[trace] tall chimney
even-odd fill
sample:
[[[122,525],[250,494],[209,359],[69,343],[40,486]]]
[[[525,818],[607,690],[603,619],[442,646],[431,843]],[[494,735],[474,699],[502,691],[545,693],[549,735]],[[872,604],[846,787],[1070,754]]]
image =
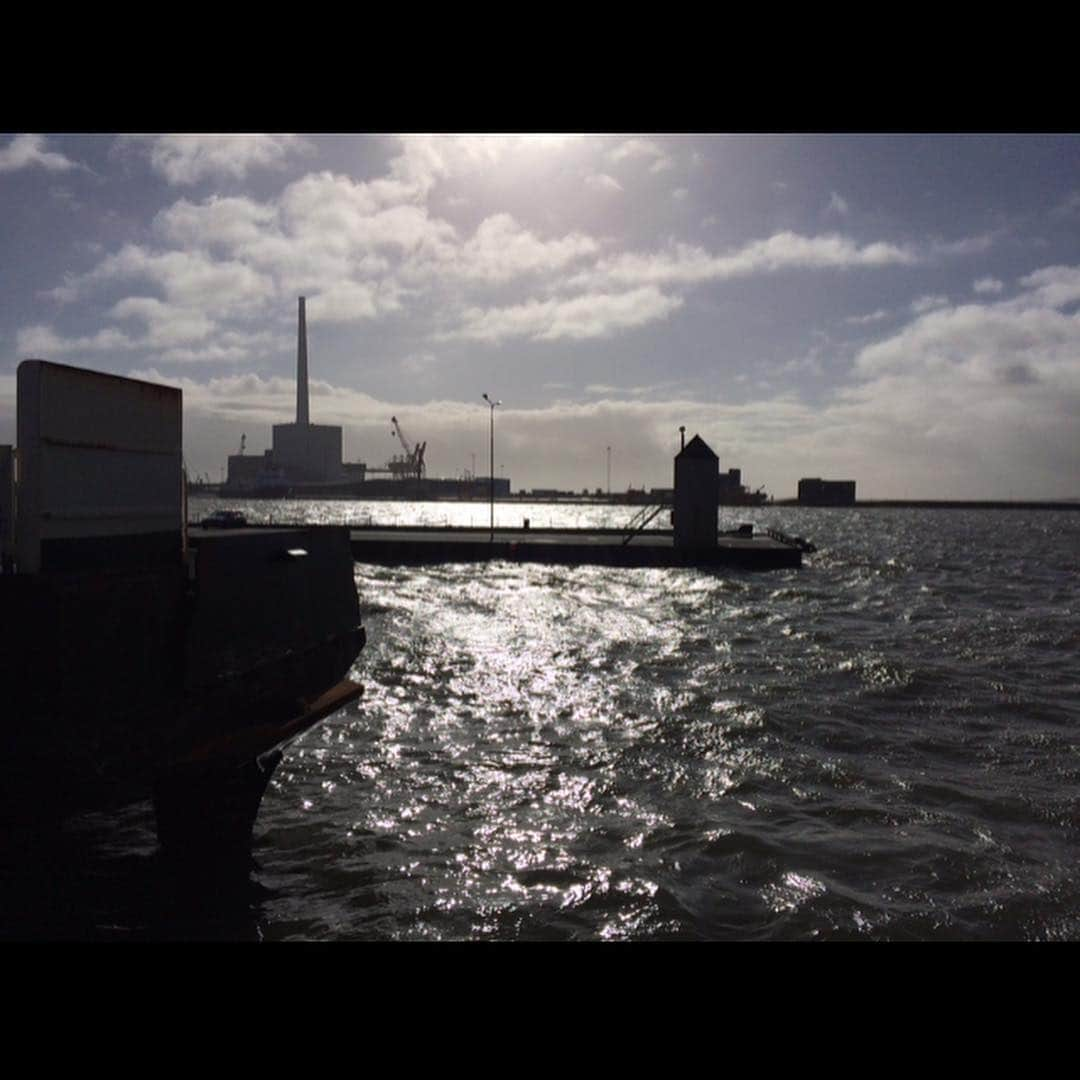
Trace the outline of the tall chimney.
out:
[[[305,299],[302,295],[299,300],[297,379],[297,401],[296,424],[307,426],[309,422],[308,366],[307,359],[307,343],[305,309]]]

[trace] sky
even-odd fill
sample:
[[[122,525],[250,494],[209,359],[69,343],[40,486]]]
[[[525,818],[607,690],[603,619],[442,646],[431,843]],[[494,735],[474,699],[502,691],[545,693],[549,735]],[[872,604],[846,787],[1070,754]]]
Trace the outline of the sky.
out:
[[[269,448],[272,424],[294,420],[297,298],[306,296],[312,422],[342,425],[345,459],[379,467],[400,450],[389,421],[395,415],[410,442],[426,441],[429,476],[488,475],[490,413],[482,395],[503,401],[495,412],[495,475],[510,477],[512,489],[606,487],[609,446],[612,489],[671,486],[680,425],[703,438],[749,487],[792,498],[801,476],[856,480],[859,498],[1053,499],[1080,496],[1080,137],[1069,135],[676,134],[544,135],[126,135],[0,134],[0,443],[15,442],[15,371],[23,358],[43,359],[181,386],[184,396],[184,452],[189,474],[219,480],[229,453]]]

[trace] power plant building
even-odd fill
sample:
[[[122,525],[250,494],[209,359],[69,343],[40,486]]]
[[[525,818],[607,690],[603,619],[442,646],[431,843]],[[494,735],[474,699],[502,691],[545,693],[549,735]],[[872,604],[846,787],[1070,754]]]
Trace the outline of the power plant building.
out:
[[[271,458],[274,467],[283,470],[285,479],[292,481],[332,483],[345,479],[342,463],[342,428],[338,426],[293,423],[273,425]]]
[[[308,366],[305,298],[300,296],[298,313],[296,422],[272,425],[272,448],[260,456],[231,455],[228,460],[228,489],[232,491],[247,491],[298,484],[338,484],[348,479],[343,462],[343,436],[341,426],[311,424],[309,418]]]
[[[393,458],[386,468],[370,468],[363,462],[343,462],[343,428],[310,423],[305,297],[300,297],[298,310],[296,422],[272,425],[272,447],[260,454],[243,454],[243,441],[240,453],[228,456],[228,476],[222,492],[229,495],[273,495],[330,494],[377,498],[486,498],[493,490],[496,497],[505,498],[510,496],[510,481],[507,477],[491,478],[475,477],[459,480],[429,478],[423,474],[422,456],[426,442],[410,448],[393,417],[394,429],[408,454]],[[370,478],[372,473],[389,474],[389,478]]]

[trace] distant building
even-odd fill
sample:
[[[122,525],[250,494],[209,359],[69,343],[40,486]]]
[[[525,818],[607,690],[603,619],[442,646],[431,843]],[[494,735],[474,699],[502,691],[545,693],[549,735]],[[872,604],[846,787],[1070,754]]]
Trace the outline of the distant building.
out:
[[[233,455],[229,456],[227,489],[234,492],[265,490],[297,484],[336,484],[351,480],[363,481],[366,465],[343,467],[343,439],[341,426],[311,424],[309,418],[309,393],[305,298],[300,296],[298,303],[297,388],[296,422],[272,425],[272,448],[261,456]]]
[[[342,467],[342,428],[338,426],[306,424],[277,424],[272,427],[273,448],[271,454],[274,466],[283,469],[288,480],[306,482],[337,482],[344,479]]]
[[[804,505],[827,506],[842,506],[855,504],[856,481],[852,480],[826,480],[819,478],[802,478],[798,483],[798,502]]]
[[[721,499],[725,497],[742,492],[741,475],[741,469],[737,468],[731,468],[725,472],[720,472],[718,476],[718,482]]]
[[[465,480],[440,479],[417,475],[411,460],[407,469],[401,465],[410,459],[401,456],[393,458],[387,469],[371,469],[363,462],[343,462],[343,428],[310,423],[305,298],[300,296],[298,310],[296,422],[272,425],[272,448],[255,455],[235,454],[228,457],[228,477],[223,492],[234,495],[343,495],[378,498],[488,498],[493,491],[496,498],[510,497],[510,478],[470,477]],[[393,478],[370,477],[374,473],[390,473]]]

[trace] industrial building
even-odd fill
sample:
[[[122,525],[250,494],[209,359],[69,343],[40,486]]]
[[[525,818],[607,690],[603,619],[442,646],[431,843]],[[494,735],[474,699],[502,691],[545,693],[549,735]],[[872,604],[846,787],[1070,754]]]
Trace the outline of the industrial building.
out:
[[[801,505],[824,506],[850,506],[855,504],[856,481],[852,480],[826,480],[819,478],[802,478],[798,483],[798,501]]]
[[[309,413],[308,358],[305,299],[299,296],[298,317],[296,422],[272,425],[272,447],[261,454],[248,455],[243,452],[246,435],[242,439],[240,453],[228,456],[228,476],[222,490],[225,495],[258,496],[351,495],[362,498],[459,499],[497,497],[502,498],[510,496],[509,478],[470,477],[464,480],[428,478],[424,461],[425,442],[413,444],[407,440],[396,417],[391,417],[392,429],[405,452],[390,459],[385,468],[369,468],[364,462],[343,462],[343,430],[340,426],[311,424]],[[372,480],[368,474],[383,474]]]
[[[349,481],[363,481],[366,468],[363,464],[343,465],[343,439],[341,426],[311,424],[309,415],[308,360],[305,297],[300,297],[298,303],[297,374],[296,419],[294,423],[272,425],[272,448],[259,455],[235,454],[228,457],[228,478],[224,490],[230,494],[281,494],[296,487],[341,485]]]

